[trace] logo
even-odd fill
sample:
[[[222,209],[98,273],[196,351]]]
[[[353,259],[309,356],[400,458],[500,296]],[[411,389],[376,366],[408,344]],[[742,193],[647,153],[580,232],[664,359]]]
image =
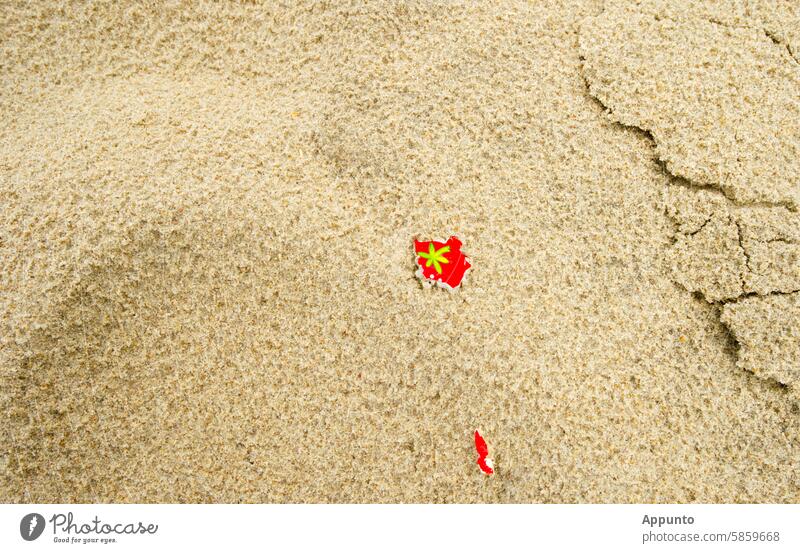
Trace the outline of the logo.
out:
[[[20,523],[20,533],[23,539],[27,541],[32,541],[37,539],[43,532],[45,528],[45,520],[43,516],[37,513],[31,513],[23,517]]]

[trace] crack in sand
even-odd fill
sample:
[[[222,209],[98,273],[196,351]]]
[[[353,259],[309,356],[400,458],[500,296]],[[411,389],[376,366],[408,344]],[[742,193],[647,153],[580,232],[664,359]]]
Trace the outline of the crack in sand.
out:
[[[738,205],[768,204],[784,206],[795,211],[800,204],[798,144],[800,113],[800,74],[796,65],[774,49],[774,43],[758,27],[720,26],[704,18],[658,19],[652,14],[618,7],[606,9],[600,16],[587,18],[582,24],[579,45],[584,75],[591,94],[603,104],[616,121],[649,132],[655,141],[657,154],[671,174],[682,177],[696,184],[716,187]],[[776,137],[773,129],[785,131]]]
[[[693,231],[684,234],[688,237],[690,237],[694,236],[703,230],[706,226],[712,219],[714,217],[709,217],[705,219],[705,220],[701,225],[700,227]]]
[[[738,25],[721,20],[713,17],[696,15],[694,17],[728,29],[758,29],[764,33],[775,45],[785,48],[791,59],[796,62],[800,63],[792,51],[789,43],[778,37],[776,32],[769,29],[763,26],[763,20],[760,25]],[[681,19],[662,14],[652,14],[656,21],[667,20],[679,23]],[[757,16],[751,14],[750,17],[754,19],[759,20]]]
[[[750,256],[744,244],[741,226],[738,220],[736,220],[733,216],[729,216],[732,223],[736,226],[738,242],[740,250],[745,260],[745,266],[748,272],[753,273]],[[742,290],[747,291],[746,272],[741,274]]]
[[[759,376],[772,379],[795,390],[800,380],[800,368],[797,364],[797,360],[800,356],[800,330],[796,325],[792,327],[786,325],[786,320],[800,317],[800,290],[789,293],[775,293],[763,296],[751,296],[723,305],[720,320],[729,330],[739,345],[738,366]]]
[[[738,41],[726,45],[731,53],[728,63],[740,63],[739,55],[751,48],[755,55],[774,62],[747,33],[754,27],[732,25],[710,17],[679,19],[662,14],[650,14],[654,21],[670,20],[669,28],[641,29],[644,13],[628,11],[618,20],[606,10],[598,16],[585,19],[578,44],[584,80],[589,93],[616,123],[645,132],[652,141],[658,163],[677,186],[668,190],[667,215],[676,223],[675,240],[670,250],[675,281],[689,291],[701,293],[705,300],[722,306],[720,319],[740,345],[737,365],[754,373],[790,386],[799,381],[796,350],[800,341],[800,308],[782,309],[776,314],[764,308],[784,297],[794,299],[800,287],[800,251],[793,233],[800,233],[800,222],[797,218],[797,181],[792,166],[780,162],[790,150],[799,148],[788,137],[783,145],[764,152],[766,161],[750,161],[743,151],[726,161],[723,151],[741,146],[737,125],[746,125],[748,120],[737,114],[735,107],[745,92],[733,85],[740,98],[730,101],[725,88],[696,80],[678,84],[675,93],[693,85],[704,102],[723,108],[705,110],[702,102],[692,111],[685,93],[673,98],[662,74],[651,68],[654,60],[681,53],[681,47],[670,40],[698,41],[694,35],[699,20],[736,31]],[[763,173],[760,166],[777,172],[787,167],[786,187],[780,188],[753,177]],[[751,325],[745,331],[735,313],[746,312],[749,323],[760,320],[777,333],[754,331]],[[759,27],[772,44],[785,46],[793,62],[797,62],[789,44],[764,26]],[[721,76],[730,70],[718,61],[716,45],[703,67],[718,63]],[[798,76],[775,69],[771,75],[800,82]],[[757,364],[766,358],[780,365],[774,372]],[[799,105],[797,95],[787,91],[787,105]],[[752,170],[749,175],[740,175],[749,162]],[[783,128],[779,117],[772,124],[773,128]],[[731,126],[735,140],[729,144]]]

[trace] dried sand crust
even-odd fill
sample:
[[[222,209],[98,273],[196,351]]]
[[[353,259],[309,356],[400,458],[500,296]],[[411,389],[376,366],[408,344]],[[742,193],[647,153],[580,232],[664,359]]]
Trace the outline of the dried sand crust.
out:
[[[153,4],[74,2],[5,3],[0,9],[2,75],[0,145],[0,413],[0,501],[218,501],[222,502],[403,501],[523,502],[794,501],[800,500],[800,429],[796,396],[738,366],[737,350],[714,305],[675,285],[670,257],[676,238],[676,222],[665,214],[665,201],[676,185],[658,166],[649,137],[611,122],[587,90],[578,47],[580,22],[603,12],[600,1],[483,3],[255,4],[196,2]],[[474,267],[457,293],[423,289],[416,278],[411,239],[454,234],[462,238]],[[488,479],[477,467],[472,435],[477,427],[487,440],[497,473]],[[752,287],[774,288],[791,266],[782,265]]]
[[[750,297],[725,305],[722,312],[722,320],[732,331],[740,345],[739,365],[758,375],[772,378],[785,385],[794,387],[800,384],[800,327],[796,324],[800,316],[800,292],[789,294],[778,294],[765,297]]]
[[[746,207],[735,205],[713,191],[676,186],[667,193],[667,212],[677,225],[676,243],[668,254],[675,279],[688,290],[701,292],[707,300],[715,302],[731,300],[750,294],[764,295],[776,292],[787,293],[800,290],[800,214],[781,207]]]
[[[616,121],[647,130],[652,134],[658,155],[671,173],[697,184],[717,187],[737,203],[768,203],[797,208],[800,203],[800,65],[785,49],[776,45],[763,28],[731,26],[702,17],[673,19],[666,15],[624,7],[616,7],[584,22],[580,36],[580,48],[590,92],[611,110]]]
[[[751,14],[760,21],[770,38],[786,47],[791,56],[800,63],[800,4],[792,0],[748,0],[748,8]]]
[[[800,192],[798,110],[800,103],[800,66],[793,56],[794,24],[798,21],[797,9],[779,2],[772,11],[760,2],[735,1],[714,3],[644,1],[634,6],[616,2],[597,17],[587,19],[581,30],[581,48],[588,88],[609,110],[615,120],[650,132],[667,170],[678,177],[666,196],[666,211],[676,225],[675,243],[667,255],[675,280],[689,291],[700,293],[708,302],[726,302],[747,296],[756,296],[722,307],[722,320],[737,338],[745,337],[738,366],[788,385],[796,381],[799,316],[795,308],[776,311],[788,300],[772,294],[793,294],[800,291],[800,219],[796,197]],[[743,320],[754,325],[747,333]]]

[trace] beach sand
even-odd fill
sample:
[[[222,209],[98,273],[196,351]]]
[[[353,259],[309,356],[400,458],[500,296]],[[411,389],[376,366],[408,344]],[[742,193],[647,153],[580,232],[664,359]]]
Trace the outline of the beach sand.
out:
[[[369,2],[224,3],[4,2],[0,15],[0,502],[800,502],[800,129],[800,14],[792,2],[527,1],[523,2]],[[473,265],[459,289],[424,288],[415,276],[414,239],[445,238],[458,235]],[[475,429],[486,439],[496,472],[486,477],[476,465]]]

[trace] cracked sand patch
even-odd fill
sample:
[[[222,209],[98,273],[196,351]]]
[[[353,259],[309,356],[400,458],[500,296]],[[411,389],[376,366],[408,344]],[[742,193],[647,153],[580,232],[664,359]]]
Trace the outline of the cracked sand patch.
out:
[[[750,12],[762,21],[766,31],[771,38],[779,43],[784,44],[792,57],[800,64],[800,3],[793,0],[749,0],[748,5]]]
[[[795,387],[800,380],[800,301],[800,292],[789,294],[779,294],[762,297],[755,296],[742,299],[734,303],[727,304],[723,307],[721,320],[733,333],[740,345],[738,366],[762,377],[772,378],[783,384]]]
[[[757,2],[730,1],[710,6],[686,1],[679,7],[656,0],[642,2],[634,9],[614,3],[605,12],[584,22],[579,38],[584,74],[591,94],[601,101],[619,123],[644,129],[654,138],[656,153],[673,175],[680,177],[667,192],[666,211],[676,226],[675,243],[667,255],[674,280],[691,292],[699,292],[709,302],[734,302],[723,305],[722,322],[727,325],[741,346],[737,365],[758,375],[790,385],[796,383],[800,319],[797,307],[797,292],[800,288],[800,220],[796,212],[800,190],[800,117],[800,76],[793,49],[792,21],[797,19],[796,9],[783,4],[772,10]]]
[[[667,193],[667,212],[676,224],[676,241],[668,256],[674,279],[689,291],[702,293],[709,302],[727,301],[749,294],[763,295],[777,292],[786,293],[800,289],[800,216],[784,208],[744,207],[737,206],[713,191],[674,186]]]
[[[800,201],[800,68],[784,49],[777,47],[764,30],[752,27],[734,27],[699,18],[672,19],[613,6],[600,15],[585,20],[580,33],[579,47],[590,92],[610,110],[614,119],[623,124],[641,128],[651,133],[656,143],[657,154],[671,173],[701,185],[717,187],[736,203],[762,203],[783,205],[796,209]]]

